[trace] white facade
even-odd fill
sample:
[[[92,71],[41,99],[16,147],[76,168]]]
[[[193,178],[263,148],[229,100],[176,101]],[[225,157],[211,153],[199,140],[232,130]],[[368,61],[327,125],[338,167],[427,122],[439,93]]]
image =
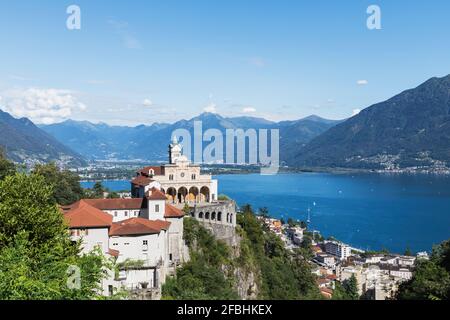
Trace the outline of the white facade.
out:
[[[329,241],[325,242],[325,252],[336,256],[341,260],[345,260],[349,257],[351,256],[351,247],[345,244],[335,241]]]
[[[107,227],[102,227],[98,228],[74,228],[70,230],[71,238],[72,241],[77,241],[81,239],[81,243],[82,253],[87,253],[93,250],[97,247],[101,249],[103,253],[107,253],[109,249],[109,238],[108,231],[109,231]]]

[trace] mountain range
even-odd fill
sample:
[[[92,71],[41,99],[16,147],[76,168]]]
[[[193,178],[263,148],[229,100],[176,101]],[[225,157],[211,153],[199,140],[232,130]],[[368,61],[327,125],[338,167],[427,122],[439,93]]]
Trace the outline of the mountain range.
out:
[[[341,121],[329,120],[314,116],[294,121],[273,122],[262,118],[250,117],[223,117],[218,114],[205,112],[189,120],[181,120],[172,124],[162,123],[157,123],[150,125],[142,125],[134,127],[118,126],[110,126],[103,123],[95,124],[85,121],[78,121],[68,120],[60,123],[48,125],[41,125],[40,128],[44,130],[89,160],[104,159],[140,159],[152,161],[162,161],[167,160],[167,146],[175,129],[187,129],[193,137],[194,121],[201,121],[203,132],[212,128],[217,129],[224,133],[226,129],[272,129],[276,128],[280,130],[280,155],[291,155],[313,138],[321,134]],[[290,159],[282,157],[281,161]]]
[[[55,161],[63,164],[75,166],[85,164],[84,158],[57,140],[52,136],[39,128],[27,118],[16,119],[9,114],[0,110],[0,145],[4,150],[9,158],[17,162],[23,163],[44,162]]]
[[[5,148],[9,157],[17,161],[27,161],[34,158],[40,161],[58,160],[77,165],[85,160],[103,160],[107,159],[161,161],[167,161],[167,145],[175,129],[186,129],[193,135],[194,121],[202,121],[203,132],[211,128],[219,129],[223,133],[228,129],[279,129],[280,137],[280,159],[282,164],[299,167],[353,168],[379,170],[418,169],[449,170],[450,164],[450,75],[440,78],[432,78],[415,88],[407,90],[383,102],[378,103],[364,109],[358,114],[348,119],[340,121],[323,119],[317,116],[310,116],[299,120],[276,122],[254,117],[224,117],[214,113],[203,113],[189,120],[181,120],[172,124],[164,123],[157,123],[132,127],[122,126],[112,126],[102,123],[96,124],[85,121],[68,120],[57,124],[36,126],[26,118],[16,119],[5,112],[0,111],[0,146]]]
[[[407,90],[383,102],[375,104],[363,110],[357,115],[333,127],[313,139],[305,146],[297,151],[291,164],[297,166],[334,167],[395,170],[405,168],[441,168],[450,167],[450,75],[440,78],[434,77],[415,88]]]

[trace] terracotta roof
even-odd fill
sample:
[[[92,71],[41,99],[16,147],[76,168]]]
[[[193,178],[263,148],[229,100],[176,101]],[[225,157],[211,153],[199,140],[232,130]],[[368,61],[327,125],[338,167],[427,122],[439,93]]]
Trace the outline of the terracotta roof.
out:
[[[333,290],[329,288],[320,288],[320,291],[323,295],[328,296],[332,296],[333,292]]]
[[[166,200],[167,198],[165,194],[157,188],[154,187],[147,191],[147,192],[146,196],[148,200]]]
[[[70,228],[91,227],[110,227],[113,219],[112,216],[94,207],[89,204],[84,200],[80,200],[71,206],[71,209],[66,213],[64,215],[65,220],[68,222]]]
[[[131,181],[132,184],[140,186],[146,186],[152,182],[154,181],[148,177],[141,175],[140,175],[136,177]]]
[[[165,213],[164,217],[167,218],[180,218],[184,216],[185,215],[183,211],[169,204],[166,204],[165,209]]]
[[[149,220],[141,218],[132,218],[118,222],[113,223],[109,233],[110,236],[136,235],[152,234],[156,234],[161,232],[161,230],[169,230],[170,222],[159,220]]]
[[[116,257],[118,257],[120,252],[117,250],[116,250],[109,248],[108,253],[110,255]]]
[[[150,175],[149,172],[152,168],[154,172],[154,175],[164,175],[164,167],[162,166],[147,166],[143,168],[136,172],[138,173],[145,176],[149,176]]]
[[[124,199],[118,198],[116,199],[84,199],[85,202],[98,209],[103,210],[112,210],[116,209],[120,210],[131,209],[138,209],[142,208],[145,203],[142,198],[138,198]]]

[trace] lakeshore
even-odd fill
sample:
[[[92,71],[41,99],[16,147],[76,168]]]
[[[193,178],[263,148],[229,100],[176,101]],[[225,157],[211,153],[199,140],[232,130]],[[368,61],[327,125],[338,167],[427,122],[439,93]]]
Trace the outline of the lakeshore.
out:
[[[430,251],[433,245],[438,243],[450,236],[450,177],[433,175],[379,174],[361,174],[300,173],[295,174],[281,174],[273,176],[263,176],[256,174],[216,175],[221,185],[221,192],[236,200],[239,205],[249,203],[256,209],[266,206],[274,217],[286,219],[290,217],[297,220],[307,220],[307,209],[311,209],[311,228],[318,230],[326,237],[333,236],[354,247],[366,250],[378,250],[387,249],[394,252],[402,252],[409,247],[413,252]],[[104,186],[114,191],[128,190],[130,185],[128,180],[104,181]],[[84,187],[92,186],[93,182],[83,182]]]

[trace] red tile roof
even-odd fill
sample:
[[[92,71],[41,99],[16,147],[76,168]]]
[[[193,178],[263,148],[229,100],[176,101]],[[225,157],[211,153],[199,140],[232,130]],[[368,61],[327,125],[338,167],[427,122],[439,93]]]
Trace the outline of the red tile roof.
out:
[[[154,187],[147,191],[147,192],[146,196],[148,200],[166,200],[167,198],[165,194],[157,188]]]
[[[165,213],[164,217],[167,218],[180,218],[184,216],[185,215],[183,211],[169,204],[166,204],[165,209]]]
[[[116,257],[118,257],[120,252],[117,250],[116,250],[109,248],[108,253],[110,255]]]
[[[142,198],[138,198],[124,199],[119,198],[117,199],[84,199],[85,202],[98,209],[103,210],[112,210],[116,209],[118,210],[135,209],[139,209],[146,205]]]
[[[114,223],[113,223],[109,233],[110,236],[134,235],[155,234],[159,233],[163,230],[169,230],[170,222],[159,220],[149,220],[141,218],[131,218],[126,220]]]
[[[150,175],[149,172],[152,168],[154,172],[154,175],[164,175],[164,167],[162,166],[147,166],[145,167],[140,169],[137,173],[145,176],[149,176]]]
[[[134,185],[141,186],[146,186],[152,182],[153,180],[148,177],[141,175],[140,175],[136,177],[130,182]]]
[[[65,220],[67,221],[70,228],[96,227],[110,227],[113,219],[112,216],[94,207],[89,204],[84,200],[80,200],[71,206],[70,210],[65,213],[64,216]]]

